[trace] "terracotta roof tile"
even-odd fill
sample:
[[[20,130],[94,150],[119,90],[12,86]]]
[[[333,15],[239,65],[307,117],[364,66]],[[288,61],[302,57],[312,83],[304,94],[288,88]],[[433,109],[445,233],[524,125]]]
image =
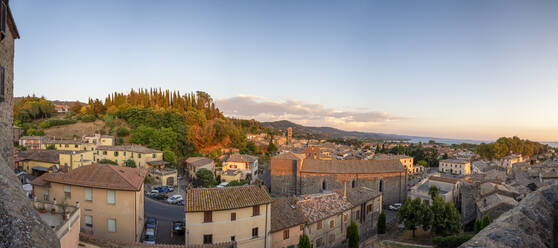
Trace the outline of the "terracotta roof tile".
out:
[[[304,223],[304,216],[300,208],[296,206],[297,198],[292,197],[275,198],[271,204],[271,232],[279,231],[283,229],[288,228],[299,225]]]
[[[195,167],[198,167],[203,166],[214,162],[210,159],[205,157],[191,157],[186,160],[186,163],[191,165]]]
[[[235,153],[231,155],[224,161],[231,162],[242,162],[251,163],[257,160],[257,157],[243,154]]]
[[[214,211],[221,210],[235,209],[248,207],[270,203],[272,200],[267,191],[264,187],[253,185],[249,185],[247,186],[236,186],[220,188],[193,188],[187,190],[185,200],[185,211],[188,212]]]
[[[300,198],[297,205],[301,210],[306,219],[307,223],[313,223],[343,212],[352,208],[352,204],[348,201],[343,199],[339,194],[335,193],[322,193],[318,194],[308,195]],[[308,196],[308,199],[304,198]]]
[[[80,168],[74,169],[67,173],[51,173],[41,176],[46,181],[64,184],[96,188],[100,188],[118,190],[136,191],[140,190],[143,184],[147,171],[136,168],[132,168],[106,164],[92,164]]]

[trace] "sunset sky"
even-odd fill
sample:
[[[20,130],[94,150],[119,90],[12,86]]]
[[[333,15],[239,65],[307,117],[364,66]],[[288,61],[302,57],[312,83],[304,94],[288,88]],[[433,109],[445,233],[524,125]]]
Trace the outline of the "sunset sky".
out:
[[[225,115],[264,121],[287,119],[305,125],[338,127],[342,129],[450,138],[487,139],[513,135],[540,141],[558,141],[558,6],[558,1],[473,0],[469,1],[171,1],[32,1],[12,0],[10,2],[21,37],[16,43],[14,95],[21,96],[35,93],[51,99],[85,101],[89,97],[103,98],[112,91],[125,92],[132,88],[149,87],[177,90],[182,92],[202,90],[211,94]]]

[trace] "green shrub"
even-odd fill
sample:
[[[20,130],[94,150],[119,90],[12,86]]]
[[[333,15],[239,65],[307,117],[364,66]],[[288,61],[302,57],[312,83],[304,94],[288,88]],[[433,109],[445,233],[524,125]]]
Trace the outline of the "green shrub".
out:
[[[378,234],[384,234],[386,231],[386,215],[384,211],[382,211],[379,216],[378,221],[377,227],[378,229]]]
[[[122,137],[128,136],[129,134],[129,130],[125,128],[121,127],[117,128],[116,132],[117,136]]]
[[[86,122],[92,122],[96,120],[96,116],[91,114],[87,114],[85,115],[81,115],[80,117],[81,121]]]
[[[433,242],[437,247],[444,248],[456,248],[470,239],[475,235],[473,234],[462,234],[458,235],[454,235],[443,237],[442,236],[434,237]]]
[[[48,119],[43,121],[38,125],[43,128],[48,128],[53,126],[57,126],[71,124],[76,123],[76,120],[72,119]]]
[[[115,161],[107,159],[103,159],[98,162],[101,164],[107,164],[118,165]]]

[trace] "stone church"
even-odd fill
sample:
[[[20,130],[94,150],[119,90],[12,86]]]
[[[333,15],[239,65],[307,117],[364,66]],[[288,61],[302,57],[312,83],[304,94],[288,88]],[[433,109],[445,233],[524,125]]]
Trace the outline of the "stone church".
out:
[[[383,193],[384,204],[390,204],[402,202],[407,198],[407,183],[408,177],[406,169],[399,159],[383,160],[330,160],[308,159],[303,158],[297,154],[287,152],[271,158],[271,193],[274,197],[285,196],[310,194],[344,188],[348,191],[361,187],[365,187],[376,190]]]

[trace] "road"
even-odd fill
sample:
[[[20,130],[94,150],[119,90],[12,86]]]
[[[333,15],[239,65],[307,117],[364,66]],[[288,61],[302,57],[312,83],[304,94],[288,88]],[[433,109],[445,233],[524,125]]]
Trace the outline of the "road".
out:
[[[151,217],[155,217],[158,222],[156,239],[156,243],[161,244],[184,244],[184,235],[173,235],[172,231],[172,222],[180,220],[184,222],[185,216],[184,211],[184,207],[182,206],[171,205],[161,202],[145,197],[144,210],[145,218]]]

